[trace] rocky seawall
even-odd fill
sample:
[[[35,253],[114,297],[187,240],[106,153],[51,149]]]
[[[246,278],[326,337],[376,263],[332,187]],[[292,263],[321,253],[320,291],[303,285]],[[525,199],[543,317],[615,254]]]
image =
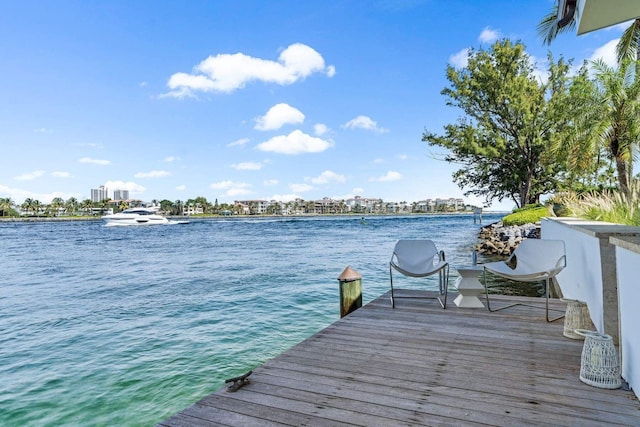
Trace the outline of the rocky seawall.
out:
[[[511,254],[522,240],[528,238],[540,238],[540,225],[531,223],[518,226],[504,226],[501,221],[482,227],[478,237],[482,240],[474,249],[480,254],[487,256],[496,255],[507,256]]]

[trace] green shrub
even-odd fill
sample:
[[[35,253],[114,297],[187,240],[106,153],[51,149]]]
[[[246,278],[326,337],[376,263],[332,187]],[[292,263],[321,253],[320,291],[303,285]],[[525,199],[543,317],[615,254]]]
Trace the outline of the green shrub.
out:
[[[582,194],[570,193],[562,194],[554,197],[554,202],[564,205],[575,216],[586,219],[636,226],[640,226],[640,182],[634,182],[631,187],[629,196],[627,196],[617,191],[606,190],[601,192],[594,192]]]
[[[520,209],[506,216],[502,219],[503,225],[506,226],[521,225],[529,223],[535,223],[539,222],[541,218],[550,216],[554,216],[553,215],[549,207],[543,207],[537,207],[526,209]]]
[[[517,208],[512,211],[512,213],[515,213],[533,209],[543,207],[544,205],[537,203],[535,204],[528,204],[521,208]]]

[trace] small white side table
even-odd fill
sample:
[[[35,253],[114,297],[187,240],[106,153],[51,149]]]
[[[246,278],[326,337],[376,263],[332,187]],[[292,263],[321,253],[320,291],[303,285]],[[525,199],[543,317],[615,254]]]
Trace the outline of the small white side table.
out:
[[[483,267],[475,265],[477,266],[472,266],[456,267],[456,269],[460,275],[456,280],[454,284],[459,293],[454,302],[458,307],[465,308],[483,308],[484,306],[478,297],[484,290],[484,288],[478,279],[479,274],[483,271]]]

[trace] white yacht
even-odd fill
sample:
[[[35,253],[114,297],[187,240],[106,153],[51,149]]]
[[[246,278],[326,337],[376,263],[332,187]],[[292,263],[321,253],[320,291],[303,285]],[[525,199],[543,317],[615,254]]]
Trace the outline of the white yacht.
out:
[[[107,226],[117,226],[140,225],[170,224],[169,220],[165,217],[157,213],[157,209],[153,208],[148,208],[139,207],[133,208],[126,209],[121,212],[113,214],[109,214],[102,217],[105,221]]]

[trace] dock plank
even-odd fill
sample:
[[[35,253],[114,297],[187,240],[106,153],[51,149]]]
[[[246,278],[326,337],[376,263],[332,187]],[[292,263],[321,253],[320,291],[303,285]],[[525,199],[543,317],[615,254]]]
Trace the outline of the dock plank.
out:
[[[250,383],[235,393],[229,393],[223,388],[157,425],[165,427],[206,426],[270,426],[283,425],[302,426],[388,425],[401,426],[430,425],[495,425],[500,426],[555,425],[562,426],[639,425],[640,403],[630,391],[601,389],[584,384],[579,379],[582,342],[564,337],[562,320],[552,323],[544,321],[544,311],[532,307],[520,306],[492,313],[484,309],[463,309],[450,304],[445,311],[431,299],[401,299],[391,308],[387,293],[253,370]],[[515,301],[544,304],[544,300],[537,298],[496,296],[496,305]],[[552,300],[551,306],[564,311],[565,304]],[[413,295],[426,295],[418,291],[412,291]]]

